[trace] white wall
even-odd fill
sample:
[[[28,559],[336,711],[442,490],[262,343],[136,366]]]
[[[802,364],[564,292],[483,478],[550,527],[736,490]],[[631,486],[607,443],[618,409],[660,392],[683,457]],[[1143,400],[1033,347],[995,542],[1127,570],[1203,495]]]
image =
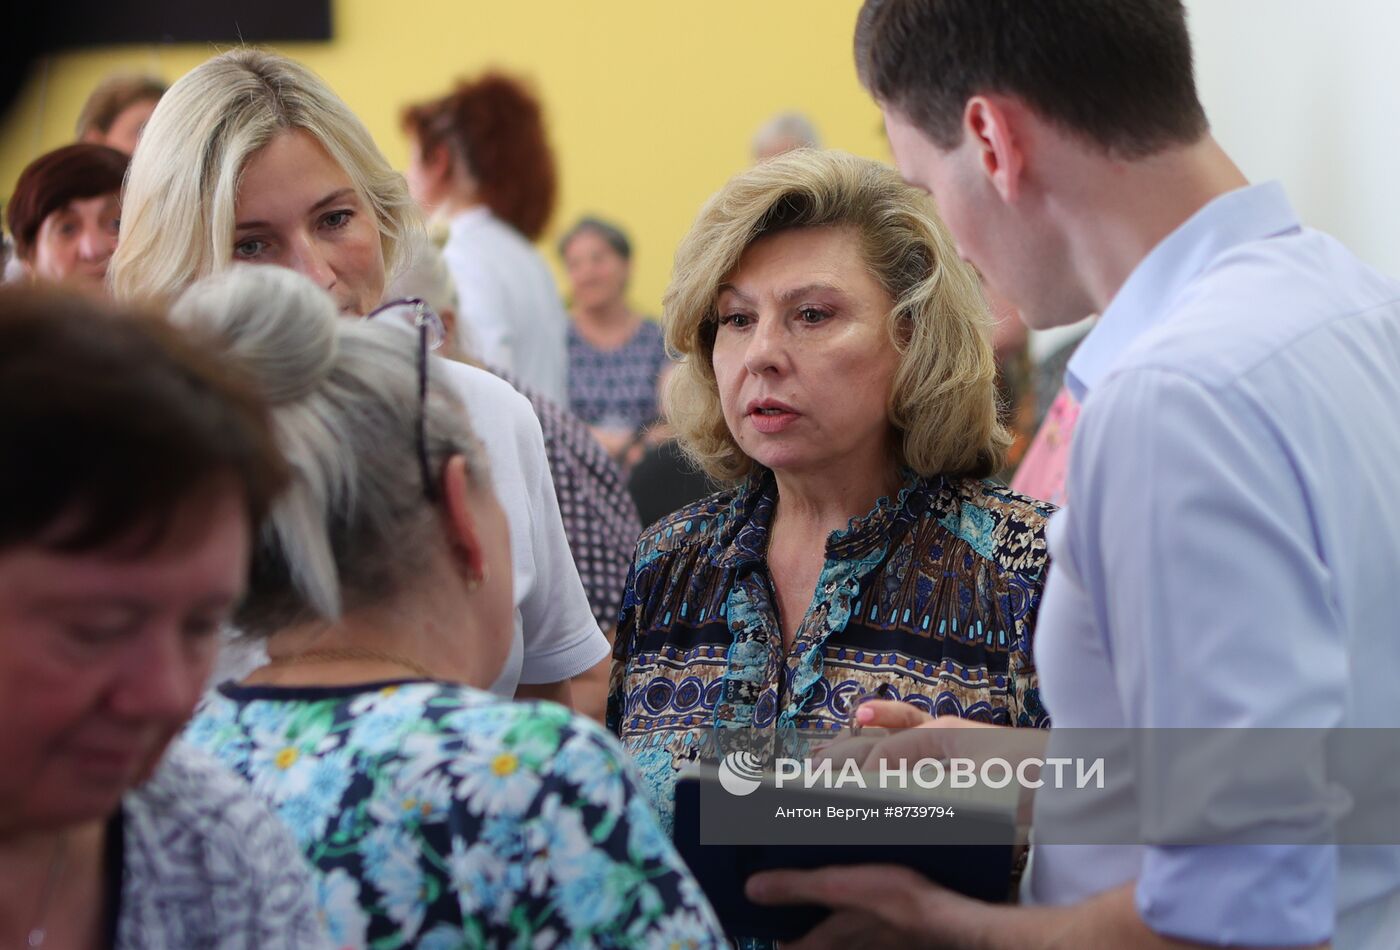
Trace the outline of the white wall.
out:
[[[1400,3],[1395,0],[1186,0],[1194,46],[1199,90],[1217,138],[1252,181],[1282,180],[1304,222],[1336,235],[1375,267],[1400,278]]]

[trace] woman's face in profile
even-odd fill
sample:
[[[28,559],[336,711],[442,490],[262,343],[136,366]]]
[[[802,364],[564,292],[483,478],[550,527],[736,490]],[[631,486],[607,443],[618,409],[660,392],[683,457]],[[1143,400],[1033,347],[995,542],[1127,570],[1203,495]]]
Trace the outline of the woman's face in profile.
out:
[[[854,461],[856,471],[867,469],[870,458],[890,458],[893,434],[887,411],[899,358],[887,326],[893,302],[865,265],[856,231],[844,228],[822,227],[777,232],[754,242],[745,252],[735,270],[722,281],[717,301],[718,320],[712,358],[723,412],[730,433],[748,457],[776,472],[815,472]]]
[[[241,177],[235,207],[235,232],[230,256],[235,262],[279,265],[299,272],[330,293],[344,315],[366,315],[381,301],[386,281],[381,237],[373,211],[360,197],[348,175],[313,136],[300,129],[283,131],[247,161]]]
[[[164,533],[148,544],[151,525],[105,550],[74,554],[27,543],[0,552],[0,722],[8,724],[0,735],[0,835],[20,827],[35,831],[110,816],[124,793],[148,777],[174,735],[184,726],[201,694],[219,648],[219,632],[243,591],[250,540],[245,495],[231,480],[219,479],[177,506]]]
[[[426,214],[434,212],[443,200],[448,168],[450,161],[446,148],[441,146],[425,155],[418,140],[410,136],[410,159],[404,174],[412,198]]]

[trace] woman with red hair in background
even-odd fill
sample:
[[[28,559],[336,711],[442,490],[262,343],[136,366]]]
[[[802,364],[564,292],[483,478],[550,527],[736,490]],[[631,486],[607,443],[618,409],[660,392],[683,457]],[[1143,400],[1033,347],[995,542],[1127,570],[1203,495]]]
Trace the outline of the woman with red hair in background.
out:
[[[402,123],[413,144],[407,176],[412,196],[426,211],[448,218],[450,234],[443,252],[460,296],[460,318],[469,325],[480,347],[478,355],[485,363],[505,370],[558,403],[568,404],[566,336],[568,321],[552,276],[532,242],[540,237],[553,210],[556,191],[556,173],[539,103],[520,81],[498,73],[486,73],[475,81],[460,83],[450,95],[406,108]]]

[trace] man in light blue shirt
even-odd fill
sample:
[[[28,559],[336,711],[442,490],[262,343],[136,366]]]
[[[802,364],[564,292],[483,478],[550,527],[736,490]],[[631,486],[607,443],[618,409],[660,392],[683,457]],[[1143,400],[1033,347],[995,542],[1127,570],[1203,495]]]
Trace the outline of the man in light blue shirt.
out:
[[[1070,364],[1068,383],[1083,404],[1071,454],[1066,506],[1050,526],[1051,571],[1035,637],[1041,692],[1056,728],[1400,728],[1400,606],[1400,285],[1369,270],[1335,240],[1301,226],[1278,184],[1251,186],[1211,137],[1195,91],[1185,19],[1179,0],[867,0],[857,27],[856,52],[862,80],[882,107],[893,152],[904,178],[931,191],[964,256],[1037,328],[1103,315]],[[772,902],[815,900],[843,909],[810,937],[810,946],[836,945],[887,929],[900,944],[969,947],[1400,946],[1400,848],[1289,844],[1326,838],[1328,816],[1297,769],[1295,795],[1289,835],[1261,846],[1257,780],[1222,768],[1209,775],[1167,776],[1168,785],[1192,786],[1204,814],[1233,817],[1210,845],[1037,845],[1022,895],[1027,907],[994,907],[963,899],[894,868],[769,875],[750,882],[753,896]],[[1035,824],[1104,807],[1094,796],[1039,792]]]

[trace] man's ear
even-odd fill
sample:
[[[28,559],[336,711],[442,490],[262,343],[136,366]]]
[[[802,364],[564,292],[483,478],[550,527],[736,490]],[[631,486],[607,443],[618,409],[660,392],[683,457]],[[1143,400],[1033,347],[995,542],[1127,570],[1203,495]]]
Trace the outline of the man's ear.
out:
[[[1024,166],[1024,140],[1019,123],[1020,111],[1007,97],[978,95],[968,99],[964,114],[964,134],[977,150],[981,167],[1004,202],[1011,204],[1016,202],[1019,196]]]
[[[469,586],[473,586],[484,578],[486,570],[485,552],[482,546],[471,504],[471,496],[474,489],[467,471],[464,456],[454,454],[442,468],[440,515],[454,566]]]

